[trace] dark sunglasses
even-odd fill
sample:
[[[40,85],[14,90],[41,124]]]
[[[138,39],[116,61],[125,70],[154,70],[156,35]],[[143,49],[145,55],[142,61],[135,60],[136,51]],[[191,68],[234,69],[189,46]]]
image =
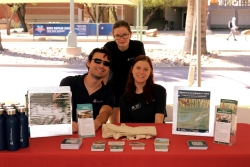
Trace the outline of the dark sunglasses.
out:
[[[90,59],[95,61],[94,62],[97,64],[101,64],[103,62],[103,65],[109,67],[111,63],[107,61],[103,61],[101,59],[96,58],[94,59]]]

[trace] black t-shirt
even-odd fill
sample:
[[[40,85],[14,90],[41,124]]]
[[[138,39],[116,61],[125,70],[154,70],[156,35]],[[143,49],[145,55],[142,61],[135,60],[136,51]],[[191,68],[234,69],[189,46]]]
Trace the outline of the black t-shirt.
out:
[[[111,70],[111,75],[112,75],[108,82],[108,84],[123,86],[125,86],[130,68],[133,61],[137,56],[141,55],[145,55],[145,52],[144,47],[142,42],[135,40],[130,40],[129,44],[129,48],[125,51],[120,51],[115,41],[111,41],[106,43],[104,46],[105,47],[111,52],[112,61]]]
[[[61,86],[70,86],[72,94],[72,119],[77,122],[76,116],[76,112],[77,104],[80,104],[91,103],[93,107],[93,113],[94,119],[96,118],[99,113],[100,110],[103,105],[108,105],[113,108],[114,102],[115,101],[114,94],[109,88],[102,83],[102,87],[98,90],[89,96],[88,92],[84,84],[83,79],[87,74],[83,74],[85,75],[69,76],[61,80],[60,85]]]
[[[163,86],[155,84],[154,87],[155,93],[155,97],[150,104],[146,104],[146,103],[143,97],[143,94],[135,94],[135,98],[134,99],[131,103],[126,100],[126,93],[121,96],[120,100],[120,122],[123,123],[129,123],[127,122],[136,123],[154,123],[155,121],[155,114],[158,113],[164,114],[165,109],[166,105],[166,90]]]

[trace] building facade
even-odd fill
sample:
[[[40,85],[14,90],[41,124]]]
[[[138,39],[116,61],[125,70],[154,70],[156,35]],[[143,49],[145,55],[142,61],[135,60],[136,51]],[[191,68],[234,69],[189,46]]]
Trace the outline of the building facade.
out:
[[[236,16],[236,23],[240,28],[245,29],[250,29],[250,0],[208,0],[208,29],[223,29],[227,28],[228,21],[234,16]],[[29,25],[33,22],[69,22],[69,13],[70,15],[69,3],[39,3],[35,5],[30,4],[26,4],[26,14],[25,19],[27,24]],[[159,30],[164,30],[165,19],[167,19],[169,23],[170,30],[181,30],[185,29],[186,20],[187,12],[187,3],[179,6],[175,6],[161,10],[156,11],[154,15],[150,19],[147,25],[149,29],[156,28]],[[133,7],[126,5],[116,5],[116,10],[118,19],[123,19],[127,21],[130,25],[136,25],[136,16],[137,12],[135,7]],[[79,4],[75,4],[75,8],[74,12],[75,16],[75,22],[87,22],[89,15],[86,6]],[[3,21],[6,17],[4,11],[0,6],[0,26],[7,21]],[[105,11],[104,22],[110,22],[110,12]],[[20,22],[16,14],[15,14],[13,22]],[[148,11],[144,11],[144,20],[149,13]],[[11,13],[7,5],[8,12],[9,18]]]
[[[213,29],[221,29],[228,28],[228,21],[232,19],[233,16],[237,17],[236,18],[236,24],[239,28],[244,29],[250,29],[250,0],[211,0],[208,9],[208,25],[210,21],[210,28]]]

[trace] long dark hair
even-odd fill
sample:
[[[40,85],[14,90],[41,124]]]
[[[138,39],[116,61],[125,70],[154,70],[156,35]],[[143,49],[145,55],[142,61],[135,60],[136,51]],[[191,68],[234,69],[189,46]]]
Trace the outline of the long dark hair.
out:
[[[135,64],[139,61],[144,61],[148,62],[151,68],[150,76],[149,77],[146,82],[145,86],[143,88],[143,97],[145,101],[147,104],[151,103],[154,98],[155,98],[154,83],[153,68],[151,60],[148,56],[143,55],[139,55],[141,56],[136,57],[132,64],[130,71],[129,71],[127,83],[125,88],[126,98],[127,101],[132,102],[135,96],[136,87],[134,83],[134,78],[132,72],[132,70]]]

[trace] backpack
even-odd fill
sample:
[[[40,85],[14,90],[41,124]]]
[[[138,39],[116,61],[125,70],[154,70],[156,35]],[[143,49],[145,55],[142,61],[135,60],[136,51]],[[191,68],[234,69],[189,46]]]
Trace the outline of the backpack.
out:
[[[229,21],[228,24],[228,28],[231,29],[232,27],[232,21]]]

